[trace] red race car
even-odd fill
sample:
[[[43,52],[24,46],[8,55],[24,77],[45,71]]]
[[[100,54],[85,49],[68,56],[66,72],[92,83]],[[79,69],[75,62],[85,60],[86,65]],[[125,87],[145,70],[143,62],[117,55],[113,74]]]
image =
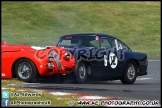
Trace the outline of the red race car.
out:
[[[6,78],[4,79],[11,78],[17,78],[25,82],[36,82],[41,76],[45,76],[58,75],[64,76],[73,72],[75,65],[75,59],[72,54],[68,51],[66,49],[54,46],[45,47],[41,47],[25,45],[16,45],[6,44],[6,42],[2,41],[1,42],[1,48],[2,48],[1,52],[2,56],[2,59],[1,64],[2,62],[1,78]],[[62,77],[63,80],[62,81],[65,79],[63,78]]]

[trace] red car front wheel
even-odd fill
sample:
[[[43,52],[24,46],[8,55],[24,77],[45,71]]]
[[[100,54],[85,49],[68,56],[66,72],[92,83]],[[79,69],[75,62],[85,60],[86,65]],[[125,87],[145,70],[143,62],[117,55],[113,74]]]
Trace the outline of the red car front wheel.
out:
[[[20,59],[20,60],[16,62],[15,67],[15,74],[18,79],[23,81],[26,82],[30,82],[28,83],[32,82],[36,82],[38,80],[39,76],[39,74],[35,65],[31,60],[25,59]]]

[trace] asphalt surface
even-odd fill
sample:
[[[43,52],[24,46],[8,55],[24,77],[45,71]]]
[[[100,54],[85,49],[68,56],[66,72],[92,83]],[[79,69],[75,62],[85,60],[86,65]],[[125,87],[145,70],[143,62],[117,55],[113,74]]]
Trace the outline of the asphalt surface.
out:
[[[28,87],[36,89],[43,89],[55,91],[59,91],[73,93],[83,93],[95,95],[104,96],[108,97],[109,96],[117,97],[121,98],[125,98],[141,100],[158,100],[161,102],[161,61],[149,61],[148,66],[148,74],[146,75],[137,77],[137,79],[135,83],[131,85],[125,85],[120,82],[120,80],[112,81],[98,81],[90,82],[87,84],[74,84],[72,81],[68,80],[66,81],[62,84],[53,84],[49,82],[49,83],[35,83],[19,84],[15,84],[11,86],[21,86]]]

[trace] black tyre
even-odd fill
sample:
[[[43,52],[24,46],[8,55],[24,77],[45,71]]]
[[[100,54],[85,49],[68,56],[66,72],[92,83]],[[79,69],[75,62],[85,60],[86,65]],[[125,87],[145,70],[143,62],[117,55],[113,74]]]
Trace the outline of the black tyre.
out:
[[[122,78],[121,77],[121,82],[124,84],[132,84],[136,81],[137,75],[137,68],[136,63],[132,60],[128,62],[126,66],[126,68],[123,72],[124,74]]]
[[[14,71],[16,76],[19,80],[21,80],[25,82],[32,83],[33,82],[37,82],[39,78],[39,74],[35,65],[33,62],[27,59],[22,59],[18,61],[17,61],[15,65]]]
[[[75,67],[74,71],[75,77],[75,79],[73,79],[74,83],[81,83],[79,84],[87,82],[88,76],[87,71],[87,67],[85,63],[86,62],[80,61],[78,61]]]

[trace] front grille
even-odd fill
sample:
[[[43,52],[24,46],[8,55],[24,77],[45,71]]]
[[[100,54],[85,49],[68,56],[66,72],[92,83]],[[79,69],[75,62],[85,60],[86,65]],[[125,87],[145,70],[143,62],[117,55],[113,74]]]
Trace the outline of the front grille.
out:
[[[69,71],[73,69],[71,68],[66,68],[65,71]]]
[[[48,72],[52,72],[53,70],[54,69],[49,69]]]

